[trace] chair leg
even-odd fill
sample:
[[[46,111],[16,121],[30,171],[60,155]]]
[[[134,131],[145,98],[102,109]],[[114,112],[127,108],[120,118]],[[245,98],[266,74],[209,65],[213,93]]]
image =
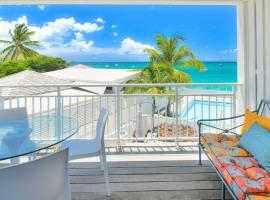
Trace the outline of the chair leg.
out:
[[[103,172],[104,170],[104,159],[101,151],[99,156],[100,162],[100,167]]]
[[[201,156],[201,147],[202,146],[198,145],[199,149],[199,163],[197,164],[202,165]]]
[[[108,168],[106,158],[107,157],[103,154],[102,156],[103,158],[104,174],[106,188],[107,194],[107,196],[111,196],[110,180],[109,179]]]
[[[225,185],[226,184],[222,183],[222,192],[221,199],[224,200],[226,199],[226,193],[225,195],[226,191]]]

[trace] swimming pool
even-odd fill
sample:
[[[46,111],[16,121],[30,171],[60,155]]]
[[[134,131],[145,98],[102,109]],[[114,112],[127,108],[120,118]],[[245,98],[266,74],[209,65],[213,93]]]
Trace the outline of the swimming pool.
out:
[[[200,119],[212,119],[219,118],[230,117],[232,113],[232,105],[231,103],[223,102],[209,101],[197,100],[193,100],[188,103],[188,105],[182,113],[181,111],[181,118],[186,119],[190,121],[196,121]]]

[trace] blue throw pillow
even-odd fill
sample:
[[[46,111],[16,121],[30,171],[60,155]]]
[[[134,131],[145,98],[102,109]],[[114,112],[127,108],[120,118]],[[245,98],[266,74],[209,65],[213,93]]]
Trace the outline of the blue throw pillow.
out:
[[[270,172],[270,132],[259,125],[258,123],[254,122],[252,125],[245,134],[241,137],[239,141],[239,145],[248,151],[266,170]]]

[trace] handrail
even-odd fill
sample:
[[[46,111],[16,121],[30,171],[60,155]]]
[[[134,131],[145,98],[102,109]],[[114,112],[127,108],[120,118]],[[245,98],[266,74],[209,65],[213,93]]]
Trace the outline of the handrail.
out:
[[[166,83],[156,84],[158,83],[152,84],[116,84],[106,83],[102,84],[90,83],[88,84],[29,84],[17,85],[13,84],[5,85],[0,85],[0,88],[4,88],[9,87],[13,88],[16,87],[150,87],[148,86],[157,87],[164,87],[168,86],[172,87],[181,86],[191,86],[195,87],[202,86],[240,86],[243,84],[241,83]]]
[[[102,107],[107,107],[110,111],[109,122],[108,122],[106,139],[116,141],[119,151],[124,143],[124,138],[130,138],[134,141],[140,141],[141,134],[136,135],[136,131],[141,129],[137,124],[148,124],[143,132],[144,140],[158,140],[167,141],[167,137],[174,141],[177,148],[181,139],[188,138],[193,139],[197,138],[195,125],[197,120],[196,114],[206,117],[210,117],[210,109],[215,109],[216,117],[222,114],[225,116],[234,116],[236,111],[236,101],[238,89],[243,84],[239,83],[182,83],[178,84],[174,83],[158,84],[110,84],[85,83],[81,84],[46,84],[0,85],[0,108],[8,108],[24,106],[28,109],[30,115],[38,115],[43,112],[50,114],[55,113],[58,117],[64,113],[69,116],[77,116],[77,120],[82,126],[78,135],[85,137],[92,137],[94,132],[96,112]],[[170,87],[175,90],[175,93],[169,94],[151,94],[147,93],[141,94],[125,94],[120,91],[125,87]],[[104,94],[66,93],[63,91],[78,87],[89,87],[91,92],[91,87],[111,87],[113,93]],[[54,88],[54,91],[48,91],[47,93],[33,94],[24,94],[16,93],[8,95],[4,93],[7,88],[15,88],[14,90],[37,88],[43,88]],[[47,128],[50,135],[50,128],[58,129],[54,132],[62,132],[62,121],[57,117],[55,127],[46,127],[42,124],[39,129]],[[197,100],[200,105],[194,106],[194,110],[182,117],[181,114],[183,110],[188,110],[192,102]],[[137,115],[139,106],[146,106],[143,118],[139,119]],[[153,108],[147,108],[155,101],[157,107],[152,114]],[[200,86],[209,86],[210,90],[205,90]],[[218,90],[217,86],[223,86],[226,90]],[[168,114],[168,108],[172,112],[170,116]],[[224,105],[229,102],[229,109]],[[173,97],[171,104],[169,97]],[[137,120],[146,120],[141,123]],[[218,103],[212,105],[212,102]],[[203,104],[208,101],[207,105]]]

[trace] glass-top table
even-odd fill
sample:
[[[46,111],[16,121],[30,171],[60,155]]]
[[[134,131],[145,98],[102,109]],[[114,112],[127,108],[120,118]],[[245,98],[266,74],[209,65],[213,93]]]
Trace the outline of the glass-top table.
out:
[[[77,119],[71,117],[51,115],[39,115],[35,116],[30,116],[29,118],[20,120],[0,120],[0,160],[10,159],[25,155],[32,154],[41,150],[50,148],[60,143],[74,135],[78,130],[79,128]]]

